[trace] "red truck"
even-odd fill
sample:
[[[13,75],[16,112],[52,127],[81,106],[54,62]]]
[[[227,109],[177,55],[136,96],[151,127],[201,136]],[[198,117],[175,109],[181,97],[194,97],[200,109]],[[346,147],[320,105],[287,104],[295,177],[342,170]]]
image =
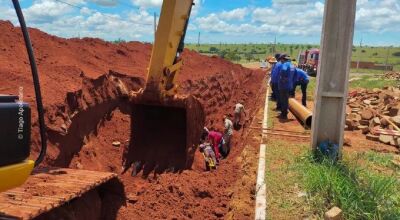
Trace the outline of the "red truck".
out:
[[[298,63],[298,67],[302,69],[308,73],[308,75],[312,76],[316,76],[317,74],[319,57],[319,53],[320,53],[319,49],[315,48],[311,48],[313,49],[310,49],[300,53],[299,56]]]

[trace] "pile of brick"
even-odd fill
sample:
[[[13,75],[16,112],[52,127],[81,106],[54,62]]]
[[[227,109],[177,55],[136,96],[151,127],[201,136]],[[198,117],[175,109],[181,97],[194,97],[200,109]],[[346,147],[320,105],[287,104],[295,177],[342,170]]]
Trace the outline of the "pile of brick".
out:
[[[400,80],[400,72],[388,72],[384,74],[383,78],[385,79],[396,80]]]
[[[377,141],[395,146],[400,147],[400,89],[392,87],[385,87],[387,88],[368,90],[364,89],[351,92],[348,96],[346,114],[346,130],[361,130],[362,133],[366,135],[367,139]]]

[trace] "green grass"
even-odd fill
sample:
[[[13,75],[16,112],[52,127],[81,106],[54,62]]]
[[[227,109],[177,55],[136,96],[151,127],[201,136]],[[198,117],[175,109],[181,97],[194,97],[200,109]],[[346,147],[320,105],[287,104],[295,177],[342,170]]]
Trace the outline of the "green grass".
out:
[[[395,158],[393,154],[385,153],[380,153],[372,151],[368,151],[368,152],[359,153],[356,157],[364,160],[367,162],[366,167],[368,169],[374,169],[379,168],[379,172],[383,167],[385,170],[389,170],[393,172],[392,173],[400,178],[400,167],[392,162]]]
[[[381,89],[386,86],[400,86],[400,82],[394,80],[382,79],[381,76],[383,74],[366,73],[361,74],[363,75],[354,74],[350,74],[350,79],[355,78],[360,78],[350,82],[349,85],[350,89],[363,88],[367,89],[371,89],[376,88]],[[310,77],[310,81],[308,85],[307,92],[307,100],[310,101],[314,100],[314,96],[316,87],[316,77]],[[296,92],[296,94],[301,94],[301,90],[300,87],[297,87]]]
[[[374,75],[363,75],[358,79],[351,82],[350,83],[350,88],[364,88],[369,89],[378,88],[380,89],[386,86],[395,86],[399,84],[400,83],[395,80],[388,80],[380,78],[380,76]]]
[[[271,100],[269,100],[268,109],[269,107],[268,111],[268,115],[270,116],[274,115],[274,109],[276,108],[276,104],[274,103],[277,103]],[[270,130],[271,129],[274,127],[274,122],[273,117],[268,117],[267,122],[267,126]]]
[[[266,175],[265,179],[267,187],[267,219],[302,219],[301,216],[305,218],[313,216],[312,209],[305,199],[304,197],[299,197],[300,190],[298,186],[299,184],[298,174],[295,169],[290,168],[294,166],[296,158],[299,154],[299,152],[304,152],[307,146],[303,144],[293,144],[282,141],[269,140],[267,144],[266,161]]]
[[[330,207],[337,206],[343,210],[346,219],[397,219],[400,215],[400,194],[399,179],[393,176],[375,172],[370,172],[358,164],[357,161],[346,159],[337,164],[327,160],[320,162],[316,162],[310,152],[308,154],[298,159],[294,168],[300,174],[301,186],[308,192],[308,200],[316,213],[320,216]]]
[[[367,69],[363,69],[359,68],[361,69],[352,68],[351,70],[350,68],[350,73],[355,73],[370,74],[382,74],[386,72],[387,71],[381,70]]]
[[[297,58],[300,51],[303,51],[310,48],[317,48],[319,45],[295,44],[279,44],[275,45],[275,50],[273,44],[228,44],[223,43],[219,44],[201,44],[199,47],[195,44],[186,44],[187,48],[197,51],[201,53],[210,55],[214,54],[218,54],[218,51],[224,50],[233,52],[239,56],[240,56],[240,60],[235,62],[241,63],[257,61],[264,59],[269,55],[273,55],[274,51],[289,54],[292,58]],[[382,64],[386,63],[386,60],[388,52],[387,47],[372,47],[366,46],[361,48],[357,46],[358,47],[354,47],[352,55],[352,61],[358,61],[373,62]],[[388,64],[393,65],[395,70],[400,71],[400,57],[393,56],[393,53],[400,52],[400,47],[393,47],[389,49]],[[252,58],[249,60],[246,59],[246,54],[250,54],[248,53],[252,54]],[[363,49],[366,52],[362,52]]]

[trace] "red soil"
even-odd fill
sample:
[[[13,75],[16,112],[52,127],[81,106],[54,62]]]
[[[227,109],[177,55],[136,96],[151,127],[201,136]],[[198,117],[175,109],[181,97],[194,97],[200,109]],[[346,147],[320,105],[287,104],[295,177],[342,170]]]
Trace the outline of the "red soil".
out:
[[[114,44],[97,39],[65,39],[49,35],[32,28],[30,31],[40,75],[49,141],[49,150],[44,165],[57,166],[93,170],[119,172],[122,164],[124,148],[128,146],[131,139],[131,117],[127,103],[121,100],[121,82],[130,90],[136,90],[143,86],[151,51],[151,45],[134,42]],[[228,159],[223,161],[218,170],[210,173],[204,172],[202,156],[196,151],[191,169],[178,173],[166,173],[145,179],[141,177],[131,177],[128,172],[121,177],[126,193],[126,205],[115,207],[111,200],[102,205],[119,208],[117,219],[153,219],[157,218],[182,219],[190,218],[201,219],[222,219],[229,209],[229,202],[233,194],[232,190],[235,180],[239,178],[237,170],[241,166],[235,159],[241,152],[245,145],[242,140],[247,133],[242,130],[234,133],[233,142],[233,149]],[[183,54],[184,65],[178,80],[181,94],[191,94],[198,98],[203,106],[206,117],[206,126],[222,129],[222,115],[233,111],[233,106],[239,99],[243,99],[249,115],[248,121],[253,117],[261,100],[256,98],[265,89],[263,85],[265,76],[264,72],[251,70],[216,57],[207,57],[186,49]],[[0,94],[17,94],[19,86],[24,88],[24,101],[29,102],[34,109],[34,95],[29,64],[20,30],[8,22],[0,22],[0,77]],[[39,143],[35,109],[33,112],[32,158],[37,155]],[[112,146],[113,141],[121,141],[121,147]]]

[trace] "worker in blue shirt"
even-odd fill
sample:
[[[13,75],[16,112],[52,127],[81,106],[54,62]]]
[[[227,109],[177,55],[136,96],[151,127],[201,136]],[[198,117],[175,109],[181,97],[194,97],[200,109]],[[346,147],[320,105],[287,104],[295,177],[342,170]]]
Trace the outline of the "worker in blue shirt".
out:
[[[280,96],[279,101],[281,109],[281,114],[279,117],[280,119],[287,120],[287,117],[289,105],[289,100],[290,92],[291,92],[293,88],[293,84],[295,73],[295,68],[293,64],[291,64],[291,60],[289,55],[283,54],[280,58],[282,65],[281,69],[279,73],[278,86]]]
[[[271,72],[271,87],[273,92],[272,99],[277,101],[277,104],[276,109],[279,110],[280,108],[279,97],[279,93],[278,84],[279,74],[282,64],[280,60],[280,54],[276,54],[275,56],[275,60],[276,58],[278,62],[275,64]]]
[[[278,99],[279,95],[277,90],[278,88],[277,84],[278,82],[277,78],[276,80],[277,74],[277,69],[276,67],[280,66],[282,63],[278,61],[280,54],[276,54],[274,58],[270,58],[268,61],[271,65],[272,63],[271,74],[271,85],[272,93],[271,97],[273,101],[279,100]],[[279,56],[278,57],[278,58],[275,57]]]
[[[302,105],[306,107],[307,92],[307,88],[309,81],[309,77],[307,73],[301,69],[300,68],[296,68],[294,80],[293,85],[293,89],[290,94],[293,98],[295,95],[296,88],[299,84],[300,85],[302,93]]]

